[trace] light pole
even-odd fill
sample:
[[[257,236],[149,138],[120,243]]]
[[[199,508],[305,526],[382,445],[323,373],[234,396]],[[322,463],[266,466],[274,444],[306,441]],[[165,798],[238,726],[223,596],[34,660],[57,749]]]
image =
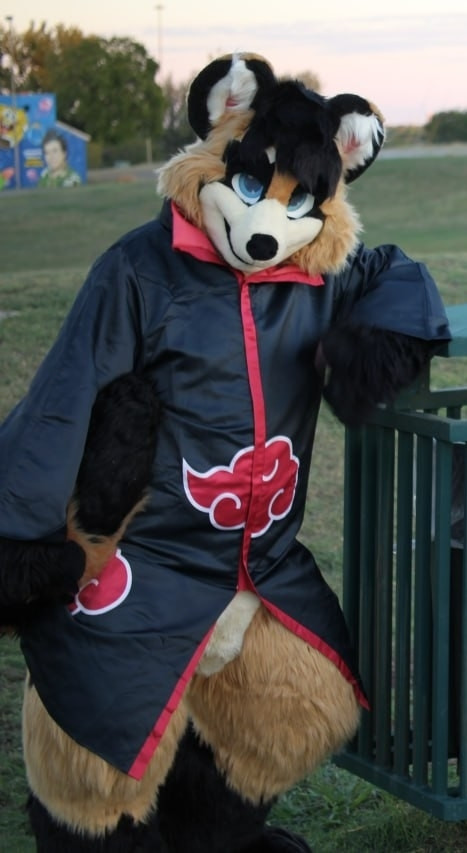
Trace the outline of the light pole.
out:
[[[14,44],[13,21],[13,16],[9,15],[5,17],[9,24],[9,42],[10,64],[10,89],[12,109],[14,117],[13,134],[14,156],[15,184],[17,189],[21,189],[20,161],[19,158],[19,141],[17,138],[17,107],[16,86],[14,62]]]
[[[157,26],[158,48],[158,56],[159,70],[161,73],[162,67],[162,13],[164,8],[162,4],[159,4],[154,7],[157,13]]]
[[[159,79],[161,82],[162,57],[162,12],[164,8],[162,4],[159,4],[154,7],[157,13],[157,24],[158,54],[157,60],[158,64]],[[152,163],[153,159],[152,146],[152,142],[150,137],[146,137],[146,159],[147,163]]]

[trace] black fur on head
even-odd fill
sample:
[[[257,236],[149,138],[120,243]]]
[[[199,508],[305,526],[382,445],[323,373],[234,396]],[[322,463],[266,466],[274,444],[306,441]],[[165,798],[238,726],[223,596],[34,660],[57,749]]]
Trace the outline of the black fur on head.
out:
[[[258,157],[269,147],[274,147],[276,154],[276,167],[280,173],[289,173],[295,176],[302,187],[314,194],[319,202],[334,195],[342,170],[342,162],[334,140],[339,126],[339,117],[328,107],[326,99],[314,91],[306,89],[302,83],[288,80],[280,82],[261,98],[251,123],[241,143],[241,155],[247,160],[253,160]]]
[[[191,127],[201,139],[205,139],[212,128],[207,102],[208,93],[217,82],[227,75],[232,65],[232,56],[226,56],[216,60],[211,63],[199,73],[191,84],[187,104],[188,119]],[[248,69],[254,73],[257,85],[257,91],[251,105],[254,110],[261,97],[277,82],[271,67],[262,59],[251,55],[244,55],[245,64]]]

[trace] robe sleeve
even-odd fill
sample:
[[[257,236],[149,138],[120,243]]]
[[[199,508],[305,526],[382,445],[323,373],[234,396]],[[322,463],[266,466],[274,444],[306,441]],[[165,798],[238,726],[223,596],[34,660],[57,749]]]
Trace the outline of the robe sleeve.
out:
[[[346,271],[334,280],[337,286],[336,313],[335,319],[358,325],[365,325],[402,333],[429,341],[445,341],[451,338],[447,316],[436,284],[425,265],[410,259],[396,246],[386,245],[370,250],[360,246]]]
[[[23,540],[46,539],[64,536],[66,508],[72,493],[83,451],[92,407],[98,391],[116,377],[135,368],[142,347],[144,318],[144,303],[137,279],[123,248],[119,244],[108,251],[93,267],[68,316],[54,344],[37,372],[25,397],[12,411],[0,428],[0,536]]]

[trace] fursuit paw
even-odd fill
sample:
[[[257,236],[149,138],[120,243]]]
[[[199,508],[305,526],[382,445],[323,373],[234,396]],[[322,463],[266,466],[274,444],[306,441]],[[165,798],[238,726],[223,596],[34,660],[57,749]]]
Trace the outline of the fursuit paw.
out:
[[[338,419],[347,426],[359,426],[366,422],[378,404],[393,402],[399,392],[412,384],[433,355],[438,344],[398,333],[372,327],[343,324],[329,330],[320,343],[319,358],[324,360],[328,374],[323,393],[324,398]]]
[[[21,633],[21,629],[31,620],[44,604],[71,602],[78,591],[78,582],[85,570],[85,554],[79,545],[69,540],[57,543],[33,542],[21,542],[0,537],[0,631]]]

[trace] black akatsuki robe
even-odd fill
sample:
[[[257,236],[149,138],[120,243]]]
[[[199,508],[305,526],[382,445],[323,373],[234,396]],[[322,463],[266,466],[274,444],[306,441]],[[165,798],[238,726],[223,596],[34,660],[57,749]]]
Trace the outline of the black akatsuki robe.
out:
[[[317,342],[337,316],[428,339],[449,340],[448,324],[436,286],[424,266],[411,261],[392,245],[370,250],[361,245],[340,275],[311,279],[293,266],[278,267],[248,277],[226,266],[209,241],[166,203],[159,221],[150,222],[121,239],[95,263],[51,351],[40,368],[27,395],[0,428],[0,535],[26,540],[60,537],[84,446],[91,409],[99,388],[127,371],[149,371],[164,409],[148,507],[134,519],[117,554],[98,582],[83,589],[72,608],[49,607],[21,640],[33,680],[48,711],[73,738],[132,776],[140,778],[201,655],[215,621],[238,589],[256,589],[267,607],[288,627],[327,655],[353,684],[360,702],[366,702],[352,660],[345,624],[336,598],[323,579],[309,551],[296,540],[303,518],[314,433],[323,383],[314,366]]]

